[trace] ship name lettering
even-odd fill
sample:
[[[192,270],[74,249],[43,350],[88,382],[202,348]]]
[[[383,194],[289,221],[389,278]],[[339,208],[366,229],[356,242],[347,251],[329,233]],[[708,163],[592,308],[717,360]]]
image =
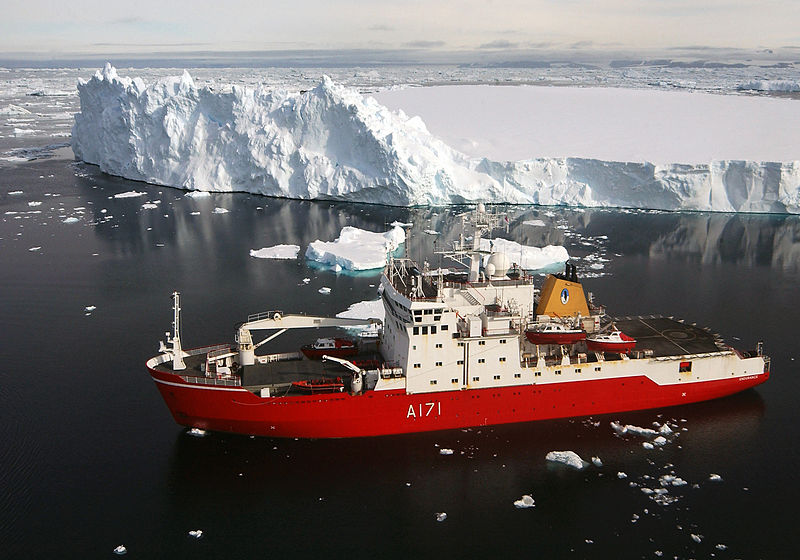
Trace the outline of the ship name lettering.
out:
[[[432,415],[441,415],[441,402],[435,402],[419,403],[418,408],[415,408],[413,404],[409,404],[406,418],[426,417]]]

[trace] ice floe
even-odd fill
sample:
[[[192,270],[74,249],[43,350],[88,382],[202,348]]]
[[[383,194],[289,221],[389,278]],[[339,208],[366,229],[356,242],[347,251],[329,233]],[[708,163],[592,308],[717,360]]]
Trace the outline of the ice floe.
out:
[[[92,312],[95,310],[96,310],[96,306],[92,305],[85,307],[85,312],[91,313]]]
[[[326,287],[322,286],[318,291],[320,294],[327,295],[331,293],[331,289],[330,287]]]
[[[451,449],[447,448],[442,448],[439,450],[439,454],[442,455],[453,455],[454,453],[455,452]]]
[[[114,198],[120,199],[125,198],[132,198],[137,197],[144,196],[148,193],[142,192],[132,191],[128,191],[126,192],[118,193],[114,195]]]
[[[527,495],[522,496],[519,500],[514,501],[514,506],[519,509],[530,508],[535,507],[535,501],[531,495]]]
[[[203,437],[207,434],[206,430],[201,429],[199,428],[193,427],[193,428],[188,429],[187,434],[195,437]]]
[[[573,468],[580,470],[586,467],[588,463],[581,459],[579,455],[573,451],[549,451],[545,457],[547,461],[562,463]]]
[[[215,207],[212,213],[215,214],[224,214],[229,212],[229,210],[225,208],[219,207]]]
[[[188,197],[197,199],[198,198],[207,198],[211,196],[211,193],[207,191],[198,190],[194,190],[186,193],[185,196]]]
[[[350,226],[345,226],[341,231],[337,239],[329,242],[317,240],[309,244],[305,254],[306,258],[332,267],[338,266],[352,271],[382,269],[387,264],[387,256],[405,242],[406,235],[403,228],[396,226],[384,233],[371,232]]]
[[[709,475],[709,481],[720,482],[724,479],[718,474],[713,473]]]
[[[119,545],[113,549],[114,554],[121,555],[123,555],[127,553],[127,548],[123,545]]]
[[[201,538],[203,534],[203,531],[198,529],[199,530],[191,530],[188,532],[189,536],[190,536],[197,539]]]
[[[445,512],[439,512],[437,513],[436,514],[436,521],[438,522],[442,522],[446,520],[447,518],[447,513]]]
[[[336,317],[340,318],[361,319],[369,319],[373,318],[383,321],[385,314],[385,309],[380,298],[375,300],[368,300],[354,303],[349,306],[347,310],[337,313]]]
[[[262,248],[257,250],[251,249],[249,256],[262,259],[296,259],[300,249],[299,245],[287,244],[282,244],[274,246]]]

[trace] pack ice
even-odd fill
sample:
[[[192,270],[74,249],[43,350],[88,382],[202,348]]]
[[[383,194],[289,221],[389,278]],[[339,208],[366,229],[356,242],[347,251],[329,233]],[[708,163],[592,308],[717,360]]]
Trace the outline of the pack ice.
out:
[[[140,78],[121,78],[109,63],[91,79],[77,83],[82,111],[75,116],[72,146],[76,156],[108,173],[142,181],[193,190],[224,192],[238,191],[302,199],[335,199],[395,205],[436,205],[479,201],[685,210],[800,213],[800,163],[720,160],[701,164],[656,164],[648,162],[614,162],[583,158],[540,158],[514,162],[503,162],[463,155],[429,133],[421,119],[391,110],[324,77],[317,87],[302,93],[235,86],[228,88],[196,87],[189,74],[159,80],[148,86]]]

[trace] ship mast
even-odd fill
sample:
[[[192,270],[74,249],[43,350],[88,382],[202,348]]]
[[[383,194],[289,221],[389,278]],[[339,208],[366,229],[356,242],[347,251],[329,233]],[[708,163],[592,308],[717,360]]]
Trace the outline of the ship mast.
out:
[[[167,332],[167,342],[172,344],[171,352],[173,357],[173,370],[185,370],[186,366],[183,360],[183,353],[180,338],[180,293],[176,291],[172,293],[173,303],[173,334],[171,338]]]

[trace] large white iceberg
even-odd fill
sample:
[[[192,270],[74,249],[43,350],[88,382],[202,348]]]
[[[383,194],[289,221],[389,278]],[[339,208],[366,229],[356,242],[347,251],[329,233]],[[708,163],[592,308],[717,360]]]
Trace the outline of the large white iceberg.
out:
[[[77,158],[99,165],[103,171],[131,179],[189,189],[224,192],[239,191],[302,199],[338,199],[398,205],[435,205],[478,201],[721,211],[780,212],[800,213],[800,161],[770,162],[722,160],[696,164],[604,161],[586,158],[539,158],[516,162],[501,162],[466,156],[430,134],[421,119],[390,111],[373,99],[336,84],[325,76],[317,87],[302,93],[235,86],[220,90],[210,87],[197,88],[189,74],[160,80],[148,86],[140,79],[121,78],[109,63],[88,82],[78,81],[81,110],[75,117],[72,146]]]
[[[405,230],[401,227],[397,226],[384,233],[371,232],[350,226],[344,226],[336,240],[328,242],[319,240],[310,243],[306,251],[306,258],[327,265],[353,271],[381,269],[387,264],[387,255],[397,249],[406,239]]]
[[[527,270],[538,270],[557,263],[564,263],[570,259],[567,249],[563,246],[548,245],[544,247],[538,247],[522,245],[516,242],[500,238],[493,239],[480,239],[480,247],[481,251],[505,253],[511,262]],[[488,254],[483,261],[488,261]]]

